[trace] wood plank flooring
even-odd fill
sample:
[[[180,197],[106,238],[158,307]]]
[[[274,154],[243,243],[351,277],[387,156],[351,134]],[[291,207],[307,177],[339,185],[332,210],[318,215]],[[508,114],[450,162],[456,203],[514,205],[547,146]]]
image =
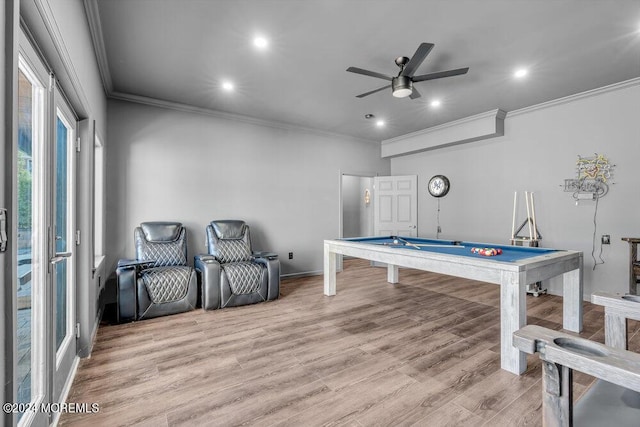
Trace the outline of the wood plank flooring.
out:
[[[499,286],[409,269],[400,270],[400,283],[393,285],[386,283],[386,269],[370,267],[368,261],[346,259],[344,271],[338,274],[338,294],[332,298],[323,295],[323,276],[282,280],[280,300],[256,305],[205,312],[201,310],[123,325],[101,325],[91,358],[82,360],[67,401],[99,403],[100,411],[94,414],[63,414],[59,426],[223,426],[236,425],[291,426],[339,425],[350,426],[392,425],[397,426],[508,426],[541,424],[541,371],[538,356],[528,356],[528,371],[520,377],[500,369],[499,316]],[[536,298],[528,296],[528,322],[556,329],[562,328],[562,298],[547,295]],[[603,308],[585,302],[584,329],[582,336],[603,342]],[[590,376],[575,374],[575,393],[578,398],[592,381]],[[633,348],[640,349],[640,329],[635,321],[629,327]]]

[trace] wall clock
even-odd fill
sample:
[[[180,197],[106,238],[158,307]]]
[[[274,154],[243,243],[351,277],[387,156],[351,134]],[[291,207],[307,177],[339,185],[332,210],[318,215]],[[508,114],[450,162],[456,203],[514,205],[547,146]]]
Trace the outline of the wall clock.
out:
[[[441,197],[445,196],[448,192],[450,188],[450,183],[447,177],[443,175],[434,175],[429,181],[428,186],[428,190],[431,195],[435,197]]]

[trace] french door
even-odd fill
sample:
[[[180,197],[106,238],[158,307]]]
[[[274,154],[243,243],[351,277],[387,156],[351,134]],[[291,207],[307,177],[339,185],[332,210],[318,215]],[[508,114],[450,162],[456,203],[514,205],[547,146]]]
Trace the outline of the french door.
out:
[[[50,224],[50,253],[49,264],[51,269],[49,277],[50,288],[52,289],[51,308],[52,323],[50,333],[54,358],[52,389],[52,402],[58,402],[70,373],[76,353],[75,312],[75,260],[74,253],[76,244],[75,211],[75,195],[76,135],[77,129],[75,116],[56,85],[54,101],[55,106],[54,129],[52,141],[52,165],[51,194],[52,198]]]
[[[16,166],[15,172],[18,236],[16,255],[17,320],[16,325],[17,360],[14,378],[17,384],[17,402],[40,408],[41,404],[60,402],[64,385],[68,380],[76,353],[75,324],[75,268],[74,261],[75,239],[75,159],[76,117],[25,35],[21,31],[18,73],[18,138],[14,162]],[[50,425],[52,413],[30,410],[17,413],[18,425]]]

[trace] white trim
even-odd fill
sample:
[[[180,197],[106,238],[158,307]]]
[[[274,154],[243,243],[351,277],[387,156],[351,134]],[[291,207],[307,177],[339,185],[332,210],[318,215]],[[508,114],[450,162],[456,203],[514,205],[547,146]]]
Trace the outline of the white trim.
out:
[[[105,261],[106,257],[105,255],[99,255],[94,257],[94,262],[93,266],[95,270],[99,270],[103,265]]]
[[[113,83],[108,63],[101,22],[97,0],[84,0],[84,5],[95,54],[103,86],[107,94],[113,92]]]
[[[249,116],[225,112],[169,101],[143,96],[117,92],[107,93],[109,98],[179,111],[200,114],[228,120],[236,121],[261,126],[284,130],[291,130],[304,132],[327,137],[345,139],[368,144],[380,142],[376,140],[367,139],[306,127],[284,122],[261,119]]]
[[[70,374],[67,379],[61,391],[60,398],[58,403],[66,402],[72,385],[76,375],[79,366],[80,358],[76,355],[74,358],[72,365],[70,369]],[[56,427],[59,421],[60,416],[62,412],[54,412],[51,423],[51,427]]]
[[[576,94],[571,95],[520,109],[511,111],[507,113],[507,118],[509,118],[543,109],[560,105],[614,91],[624,89],[638,85],[640,85],[640,77],[635,78],[594,89]]]
[[[316,270],[314,271],[309,271],[296,273],[282,274],[281,274],[280,278],[297,278],[313,276],[323,275],[325,271],[321,270]]]
[[[495,117],[502,118],[507,114],[504,110],[497,109],[486,112],[442,124],[417,131],[399,136],[394,138],[383,140],[382,145],[393,143],[417,136],[431,133],[452,127],[460,126],[460,125],[482,119]]]
[[[381,158],[402,156],[435,149],[492,138],[504,135],[504,119],[507,113],[499,108],[490,111],[443,124],[390,139],[381,141]]]
[[[50,5],[50,0],[33,0],[33,4],[39,14],[45,29],[56,52],[56,55],[46,55],[50,60],[50,65],[59,60],[63,70],[56,70],[56,76],[60,79],[69,78],[70,87],[64,86],[64,90],[67,95],[73,94],[80,105],[71,104],[73,110],[76,111],[81,108],[83,114],[88,117],[93,115],[91,111],[91,105],[84,91],[70,55],[58,26],[53,12]],[[47,44],[45,40],[41,43]]]

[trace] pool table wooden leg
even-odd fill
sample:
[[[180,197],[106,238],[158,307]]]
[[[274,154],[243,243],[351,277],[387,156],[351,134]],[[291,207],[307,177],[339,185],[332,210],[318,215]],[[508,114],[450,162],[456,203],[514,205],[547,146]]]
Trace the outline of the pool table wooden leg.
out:
[[[605,307],[605,344],[608,346],[626,350],[628,346],[627,339],[627,320],[625,316],[614,309],[610,307]]]
[[[332,296],[336,294],[336,253],[330,251],[327,245],[325,243],[324,248],[324,294],[328,296]]]
[[[583,260],[580,256],[579,268],[563,274],[563,328],[570,331],[577,332],[582,332],[583,302],[583,287],[582,266]]]
[[[399,279],[399,270],[397,265],[389,264],[387,266],[387,281],[390,283],[394,284],[398,283]]]
[[[513,333],[518,330],[526,324],[526,275],[523,271],[519,273],[503,271],[501,274],[500,299],[501,344],[501,368],[518,375],[522,374],[526,369],[526,354],[513,346]]]

